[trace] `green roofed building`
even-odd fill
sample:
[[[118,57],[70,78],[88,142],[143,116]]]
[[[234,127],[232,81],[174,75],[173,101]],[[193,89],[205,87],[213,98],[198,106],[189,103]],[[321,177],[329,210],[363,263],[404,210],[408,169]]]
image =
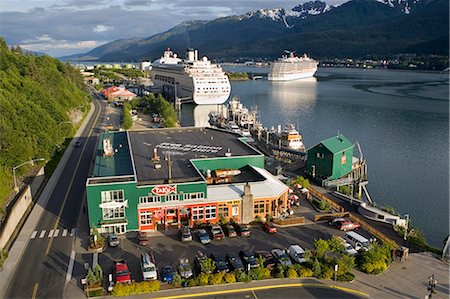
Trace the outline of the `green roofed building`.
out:
[[[243,136],[221,130],[208,128],[168,128],[164,129],[104,133],[100,137],[92,173],[86,183],[89,224],[91,228],[95,227],[102,233],[125,233],[129,231],[154,231],[160,228],[179,227],[183,225],[192,226],[196,223],[217,223],[220,219],[233,220],[240,223],[250,223],[257,216],[263,218],[268,214],[275,218],[285,212],[288,206],[288,187],[264,169],[264,155],[248,144]]]
[[[322,141],[308,150],[307,167],[307,173],[312,177],[321,180],[334,180],[342,177],[348,174],[352,171],[352,165],[354,146],[344,135],[341,134]]]

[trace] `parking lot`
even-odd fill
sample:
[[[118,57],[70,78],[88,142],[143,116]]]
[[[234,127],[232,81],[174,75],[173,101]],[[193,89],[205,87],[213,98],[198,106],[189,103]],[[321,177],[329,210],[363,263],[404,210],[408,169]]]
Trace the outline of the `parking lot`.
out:
[[[289,227],[277,227],[278,231],[273,234],[266,233],[259,225],[251,226],[251,237],[235,237],[231,238],[227,237],[222,240],[211,240],[211,244],[202,245],[193,229],[193,240],[188,242],[181,242],[177,229],[170,229],[148,234],[149,238],[149,243],[145,246],[139,246],[137,240],[137,233],[129,233],[121,238],[120,246],[114,247],[107,247],[102,254],[99,254],[99,262],[106,274],[112,273],[113,261],[119,259],[125,259],[130,269],[133,281],[142,281],[142,276],[139,258],[141,252],[146,252],[153,253],[157,267],[160,269],[164,266],[169,265],[176,266],[179,258],[184,257],[189,258],[192,267],[195,253],[200,250],[208,254],[213,254],[225,256],[228,252],[233,252],[237,253],[241,250],[247,249],[253,252],[257,250],[271,250],[275,248],[286,249],[289,245],[298,244],[305,249],[313,249],[314,240],[319,238],[328,239],[335,235],[343,236],[345,233],[328,225],[326,221],[321,222]],[[373,236],[358,228],[357,232],[369,239]]]

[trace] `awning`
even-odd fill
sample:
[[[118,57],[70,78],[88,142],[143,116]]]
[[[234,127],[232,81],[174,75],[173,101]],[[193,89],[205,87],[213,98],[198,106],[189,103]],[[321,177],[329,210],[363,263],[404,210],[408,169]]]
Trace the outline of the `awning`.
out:
[[[310,191],[306,188],[302,188],[301,191],[302,193],[306,193]]]
[[[300,198],[296,195],[291,195],[289,198],[292,200],[297,200]]]

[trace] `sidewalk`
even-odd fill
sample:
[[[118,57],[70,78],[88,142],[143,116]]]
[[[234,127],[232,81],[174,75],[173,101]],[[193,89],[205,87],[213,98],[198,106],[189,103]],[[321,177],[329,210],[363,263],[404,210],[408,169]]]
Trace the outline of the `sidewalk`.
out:
[[[30,237],[43,213],[49,199],[51,193],[52,193],[56,183],[70,156],[74,147],[73,146],[77,139],[82,133],[87,125],[93,114],[95,109],[93,101],[91,104],[91,108],[88,114],[85,118],[82,124],[77,131],[74,137],[68,146],[61,159],[58,165],[45,187],[18,235],[16,240],[10,250],[7,258],[3,266],[3,270],[0,273],[0,298],[4,298],[4,294],[9,284],[11,278],[15,270],[16,266],[29,242]]]

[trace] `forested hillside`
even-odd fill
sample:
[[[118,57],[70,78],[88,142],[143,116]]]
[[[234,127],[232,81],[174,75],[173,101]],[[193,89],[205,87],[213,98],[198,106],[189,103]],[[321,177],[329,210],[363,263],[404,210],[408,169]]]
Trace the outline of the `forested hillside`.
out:
[[[78,70],[55,59],[48,56],[36,56],[31,54],[23,53],[20,48],[9,49],[4,40],[0,37],[0,216],[3,211],[4,201],[12,192],[13,181],[12,168],[30,159],[41,158],[50,159],[58,148],[64,143],[66,137],[74,134],[75,119],[74,115],[80,116],[80,110],[88,108],[89,97],[85,90],[82,78]],[[19,173],[25,171],[27,167],[21,167]]]

